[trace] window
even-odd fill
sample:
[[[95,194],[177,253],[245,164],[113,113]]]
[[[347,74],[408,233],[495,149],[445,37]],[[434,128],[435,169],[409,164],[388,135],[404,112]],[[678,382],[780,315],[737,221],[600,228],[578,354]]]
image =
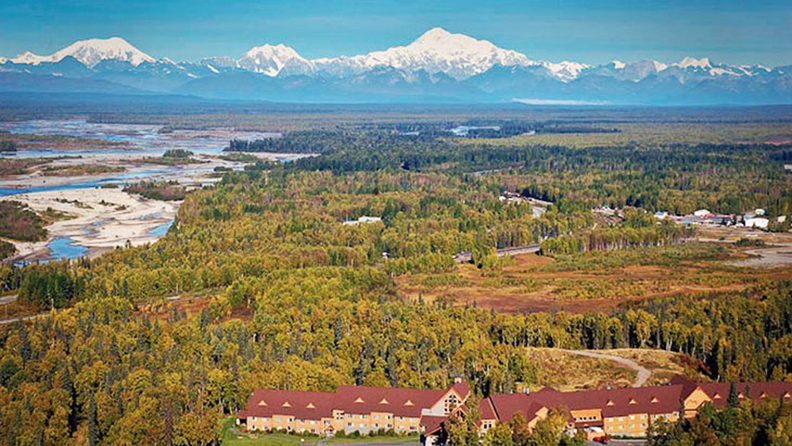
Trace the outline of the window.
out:
[[[388,429],[392,428],[392,425],[391,424],[387,424],[387,428],[390,428]]]
[[[379,420],[379,415],[375,414],[374,416],[373,414],[373,419],[377,420],[378,418]]]
[[[457,407],[460,403],[459,399],[458,399],[457,395],[452,393],[445,401],[444,412],[446,415],[450,414],[453,409]]]
[[[281,417],[276,417],[276,421],[279,422],[281,422],[282,418],[281,420]]]
[[[295,420],[294,419],[293,417],[289,417],[287,421],[290,423],[291,423]]]

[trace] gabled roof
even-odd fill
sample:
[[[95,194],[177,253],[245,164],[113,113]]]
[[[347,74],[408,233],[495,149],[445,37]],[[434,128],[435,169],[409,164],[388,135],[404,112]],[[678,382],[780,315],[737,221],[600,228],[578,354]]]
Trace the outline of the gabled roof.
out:
[[[488,398],[491,402],[499,421],[504,423],[509,422],[517,412],[521,412],[524,416],[525,420],[529,422],[534,419],[539,411],[544,407],[555,407],[555,404],[549,406],[537,401],[536,394],[531,394],[516,393],[512,394],[496,394],[492,395]]]
[[[358,414],[365,414],[373,412],[383,412],[392,413],[396,416],[417,417],[421,416],[422,409],[431,407],[446,394],[447,390],[416,389],[343,385],[338,387],[338,389],[334,396],[333,408],[349,413]]]
[[[298,419],[313,419],[328,418],[332,416],[334,394],[327,392],[311,392],[287,390],[257,389],[248,400],[245,409],[239,412],[238,417],[270,417],[277,415],[293,416]]]
[[[752,383],[737,383],[735,384],[738,395],[743,395],[743,399],[747,397],[755,401],[770,399],[778,400],[783,398],[787,401],[792,400],[792,383],[784,382],[754,382]],[[712,404],[718,407],[725,407],[728,403],[728,397],[731,385],[730,383],[701,383],[697,386],[712,399]],[[716,393],[720,398],[715,398]]]
[[[448,416],[432,416],[428,415],[421,418],[421,425],[424,431],[425,435],[430,435],[435,433],[439,431],[444,424],[447,424],[448,420]]]
[[[654,414],[676,412],[679,408],[682,385],[666,386],[568,392],[559,392],[553,389],[546,388],[529,394],[504,394],[491,396],[496,411],[501,420],[509,421],[517,411],[522,412],[529,421],[539,408],[543,407],[552,408],[564,408],[572,410],[600,409],[603,417],[623,416],[635,413],[645,413]],[[536,405],[535,411],[532,405]]]

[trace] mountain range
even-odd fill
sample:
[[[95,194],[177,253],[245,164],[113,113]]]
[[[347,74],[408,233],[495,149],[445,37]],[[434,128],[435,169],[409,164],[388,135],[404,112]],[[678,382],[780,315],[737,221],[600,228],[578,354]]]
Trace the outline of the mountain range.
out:
[[[178,94],[217,99],[245,99],[290,102],[524,102],[529,103],[671,105],[756,104],[792,103],[792,65],[771,68],[758,65],[731,65],[715,63],[706,58],[686,57],[675,64],[646,60],[629,63],[614,61],[600,65],[590,65],[571,61],[551,62],[534,60],[519,52],[501,48],[490,42],[434,27],[408,45],[361,55],[308,59],[284,44],[253,47],[240,57],[210,57],[190,62],[175,62],[167,58],[157,60],[119,37],[78,41],[48,56],[42,56],[27,52],[12,58],[0,58],[0,92]]]

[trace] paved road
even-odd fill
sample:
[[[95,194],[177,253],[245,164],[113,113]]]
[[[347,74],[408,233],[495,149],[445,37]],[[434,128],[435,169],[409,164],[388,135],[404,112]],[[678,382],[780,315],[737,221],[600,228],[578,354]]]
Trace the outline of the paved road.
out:
[[[602,359],[607,359],[618,363],[628,367],[637,371],[637,376],[635,381],[631,387],[641,387],[644,385],[651,375],[651,371],[640,365],[634,361],[618,356],[586,350],[573,350],[561,349],[562,351],[583,356]]]
[[[17,295],[8,295],[10,296],[6,296],[0,297],[0,304],[6,304],[14,302],[17,300]]]

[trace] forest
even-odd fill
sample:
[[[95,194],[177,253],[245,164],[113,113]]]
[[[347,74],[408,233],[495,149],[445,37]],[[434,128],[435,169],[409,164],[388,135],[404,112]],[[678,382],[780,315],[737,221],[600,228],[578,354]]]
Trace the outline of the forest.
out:
[[[285,132],[283,137],[257,141],[231,141],[226,156],[251,161],[244,171],[224,171],[218,184],[189,190],[171,183],[141,183],[127,189],[151,199],[184,200],[169,232],[154,244],[113,250],[99,257],[28,265],[0,264],[0,287],[24,304],[48,313],[31,320],[0,327],[0,445],[219,445],[218,425],[240,407],[255,387],[327,391],[341,384],[443,388],[461,375],[480,397],[537,384],[543,372],[526,347],[555,347],[573,349],[650,348],[683,353],[694,370],[715,381],[788,380],[792,375],[792,282],[780,274],[717,291],[696,291],[625,301],[604,311],[577,313],[564,311],[502,312],[448,299],[407,298],[399,291],[398,280],[423,274],[454,275],[461,268],[454,255],[470,252],[470,267],[498,284],[498,271],[509,260],[497,255],[499,249],[540,245],[540,255],[554,260],[544,271],[582,270],[597,275],[606,263],[638,264],[647,258],[719,259],[727,248],[676,247],[696,235],[693,229],[654,220],[654,210],[685,213],[704,207],[717,212],[741,213],[762,206],[771,215],[787,215],[792,201],[790,177],[777,161],[788,156],[789,145],[709,143],[588,147],[523,144],[523,140],[402,135],[370,125],[359,131],[331,129]],[[707,411],[688,424],[658,429],[649,440],[658,445],[704,444],[696,437],[702,429],[730,429],[721,439],[746,429],[771,439],[788,420],[788,405],[774,408],[732,408],[728,415]],[[554,414],[530,436],[520,424],[496,428],[484,444],[541,445],[581,444],[578,439],[557,436],[560,414]],[[256,162],[241,151],[320,154],[281,164]],[[551,202],[538,211],[531,204],[498,199],[506,192]],[[619,210],[619,218],[603,219],[590,210],[604,205]],[[461,446],[470,430],[463,420],[451,432]],[[722,418],[756,421],[727,428]],[[380,217],[371,223],[343,224],[364,216]],[[169,158],[182,159],[189,154],[173,153]]]

